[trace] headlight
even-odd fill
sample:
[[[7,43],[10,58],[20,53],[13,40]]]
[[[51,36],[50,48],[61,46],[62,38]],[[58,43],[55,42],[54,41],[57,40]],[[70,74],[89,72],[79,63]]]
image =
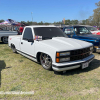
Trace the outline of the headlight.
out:
[[[70,57],[66,57],[68,58],[56,58],[56,62],[58,63],[70,61]]]
[[[56,53],[56,57],[66,56],[70,55],[70,52],[64,52],[60,53]]]
[[[70,57],[66,58],[61,58],[60,57],[59,62],[63,62],[70,61]]]
[[[70,61],[70,56],[69,58],[70,52],[57,52],[56,55],[56,61],[57,63]]]
[[[70,55],[70,52],[63,52],[65,53],[60,53],[60,56],[65,56]]]

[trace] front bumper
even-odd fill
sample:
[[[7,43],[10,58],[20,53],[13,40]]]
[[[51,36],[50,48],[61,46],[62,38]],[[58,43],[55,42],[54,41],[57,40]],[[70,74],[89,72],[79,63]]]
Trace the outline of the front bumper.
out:
[[[52,66],[53,70],[58,71],[64,71],[78,68],[82,66],[82,63],[88,62],[89,63],[94,59],[94,55],[93,54],[91,55],[90,56],[85,58],[81,60],[74,61],[65,63],[53,63]]]
[[[94,46],[94,52],[100,53],[100,49],[99,46]]]

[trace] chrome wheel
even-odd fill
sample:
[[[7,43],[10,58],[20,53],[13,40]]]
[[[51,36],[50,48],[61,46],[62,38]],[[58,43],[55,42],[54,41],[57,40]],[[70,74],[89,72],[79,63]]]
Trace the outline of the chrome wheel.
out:
[[[51,70],[52,68],[52,60],[50,56],[46,54],[42,53],[41,52],[40,59],[41,64],[43,67],[44,68],[48,70]]]

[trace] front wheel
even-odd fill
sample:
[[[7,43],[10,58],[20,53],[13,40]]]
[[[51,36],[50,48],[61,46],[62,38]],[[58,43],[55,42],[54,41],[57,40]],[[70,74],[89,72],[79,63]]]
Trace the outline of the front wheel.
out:
[[[52,68],[52,60],[50,56],[46,54],[42,53],[41,53],[40,57],[40,61],[43,68],[47,70],[51,70]]]

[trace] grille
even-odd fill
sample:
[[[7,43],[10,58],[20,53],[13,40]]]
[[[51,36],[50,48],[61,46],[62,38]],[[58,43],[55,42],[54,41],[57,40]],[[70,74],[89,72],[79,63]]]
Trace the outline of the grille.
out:
[[[76,50],[71,51],[71,54],[70,61],[80,60],[89,56],[90,54],[90,48],[89,47],[87,48]]]

